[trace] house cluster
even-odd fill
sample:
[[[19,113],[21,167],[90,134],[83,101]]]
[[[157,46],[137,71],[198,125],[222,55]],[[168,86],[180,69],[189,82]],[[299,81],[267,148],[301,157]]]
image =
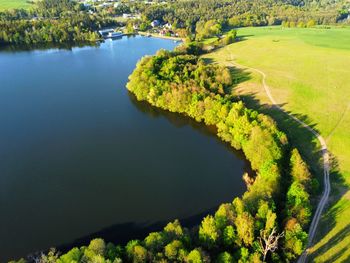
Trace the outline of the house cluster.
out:
[[[160,27],[164,29],[172,29],[172,25],[169,23],[162,24],[159,20],[153,20],[151,23],[151,25],[153,28],[158,27]]]
[[[125,19],[141,19],[141,14],[135,14],[123,13],[122,17]]]
[[[169,36],[176,37],[179,35],[172,30],[172,25],[169,23],[162,24],[159,20],[155,20],[151,22],[151,25],[153,29],[152,31],[155,33],[157,33],[162,36]]]
[[[79,0],[79,2],[83,4],[85,8],[98,7],[104,8],[107,7],[118,7],[119,3],[120,5],[120,0]]]

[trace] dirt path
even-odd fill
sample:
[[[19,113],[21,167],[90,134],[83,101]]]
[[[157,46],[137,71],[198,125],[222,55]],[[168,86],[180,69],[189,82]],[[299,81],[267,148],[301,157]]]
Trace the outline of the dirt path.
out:
[[[312,245],[315,235],[317,227],[321,218],[322,213],[327,202],[330,193],[329,166],[329,155],[325,139],[318,133],[308,125],[289,113],[287,113],[279,106],[275,100],[272,95],[269,87],[266,82],[266,74],[262,71],[258,69],[241,65],[233,61],[232,56],[231,57],[230,64],[237,67],[242,68],[248,69],[254,71],[258,73],[262,76],[262,84],[266,93],[273,106],[281,111],[297,122],[314,135],[320,141],[323,159],[324,183],[324,190],[315,212],[314,216],[310,225],[309,232],[307,248],[299,258],[298,263],[302,263],[306,262],[308,248]]]

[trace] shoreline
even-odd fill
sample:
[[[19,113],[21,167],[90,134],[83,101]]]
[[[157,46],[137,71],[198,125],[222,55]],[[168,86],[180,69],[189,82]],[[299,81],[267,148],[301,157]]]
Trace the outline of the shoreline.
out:
[[[156,38],[166,39],[170,40],[183,41],[185,40],[179,37],[165,36],[153,33],[144,32],[140,31],[140,32],[135,33],[142,36],[150,36]]]

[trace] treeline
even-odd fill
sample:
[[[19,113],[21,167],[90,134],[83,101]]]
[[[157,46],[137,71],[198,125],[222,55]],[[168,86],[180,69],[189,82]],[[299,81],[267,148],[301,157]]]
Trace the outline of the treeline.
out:
[[[297,149],[293,149],[291,153],[290,164],[290,185],[286,193],[285,230],[286,239],[285,250],[286,257],[290,260],[295,260],[297,255],[301,254],[304,248],[304,245],[307,241],[307,234],[301,230],[306,229],[310,222],[312,211],[310,200],[310,193],[315,193],[319,182],[310,176],[311,175],[305,163],[302,159]]]
[[[205,1],[197,0],[190,0],[186,1],[176,1],[169,4],[160,6],[146,6],[140,9],[143,15],[143,20],[151,21],[156,19],[162,21],[171,23],[176,28],[186,28],[189,33],[195,33],[198,23],[214,20],[219,21],[223,27],[231,25],[237,26],[252,26],[281,25],[282,21],[289,21],[302,22],[306,24],[309,20],[314,20],[316,24],[333,24],[347,17],[349,4],[344,1],[339,1],[332,3],[324,4],[312,1],[290,1],[276,0],[272,1],[260,0],[249,1],[237,0],[209,0]]]
[[[92,29],[96,27],[96,22],[97,18],[89,15],[77,15],[70,18],[58,19],[32,20],[0,21],[0,26],[2,30],[0,32],[0,45],[13,44],[32,44],[53,43],[76,42],[96,42],[99,38],[98,34]]]
[[[316,24],[314,20],[310,20],[306,23],[305,23],[302,21],[298,22],[290,21],[283,21],[282,23],[282,27],[287,27],[294,28],[292,27],[306,28],[310,28],[315,26]]]
[[[110,25],[114,22],[97,14],[90,14],[83,9],[81,5],[69,0],[43,0],[37,2],[36,8],[30,11],[18,10],[7,11],[0,13],[0,45],[19,44],[34,44],[55,43],[78,42],[96,42],[100,37],[95,31],[104,26]]]
[[[171,31],[183,38],[188,37],[192,39],[202,38],[204,35],[213,36],[219,31],[226,31],[238,27],[275,25],[294,26],[305,27],[318,24],[330,24],[345,21],[349,14],[350,4],[344,1],[336,2],[326,1],[272,0],[274,1],[258,0],[247,1],[241,0],[206,0],[170,1],[164,4],[148,4],[143,1],[135,1],[123,2],[115,7],[99,8],[90,8],[71,0],[44,0],[35,2],[35,7],[29,11],[23,10],[11,10],[0,13],[0,45],[17,44],[56,43],[80,41],[94,42],[100,37],[95,33],[98,28],[117,24],[115,16],[125,13],[142,14],[141,19],[127,21],[125,25],[128,32],[134,32],[134,26],[142,31],[150,29],[152,20],[158,20],[162,23],[170,23],[172,27]],[[215,24],[211,28],[206,27],[207,23]],[[213,31],[211,35],[207,33]]]

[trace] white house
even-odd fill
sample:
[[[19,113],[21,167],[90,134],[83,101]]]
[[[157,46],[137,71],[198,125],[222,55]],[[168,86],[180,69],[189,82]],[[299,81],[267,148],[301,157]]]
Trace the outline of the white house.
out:
[[[166,23],[163,27],[168,29],[172,29],[172,25],[170,23]]]
[[[156,27],[160,25],[160,21],[159,20],[155,20],[151,22],[151,26],[154,27]]]

